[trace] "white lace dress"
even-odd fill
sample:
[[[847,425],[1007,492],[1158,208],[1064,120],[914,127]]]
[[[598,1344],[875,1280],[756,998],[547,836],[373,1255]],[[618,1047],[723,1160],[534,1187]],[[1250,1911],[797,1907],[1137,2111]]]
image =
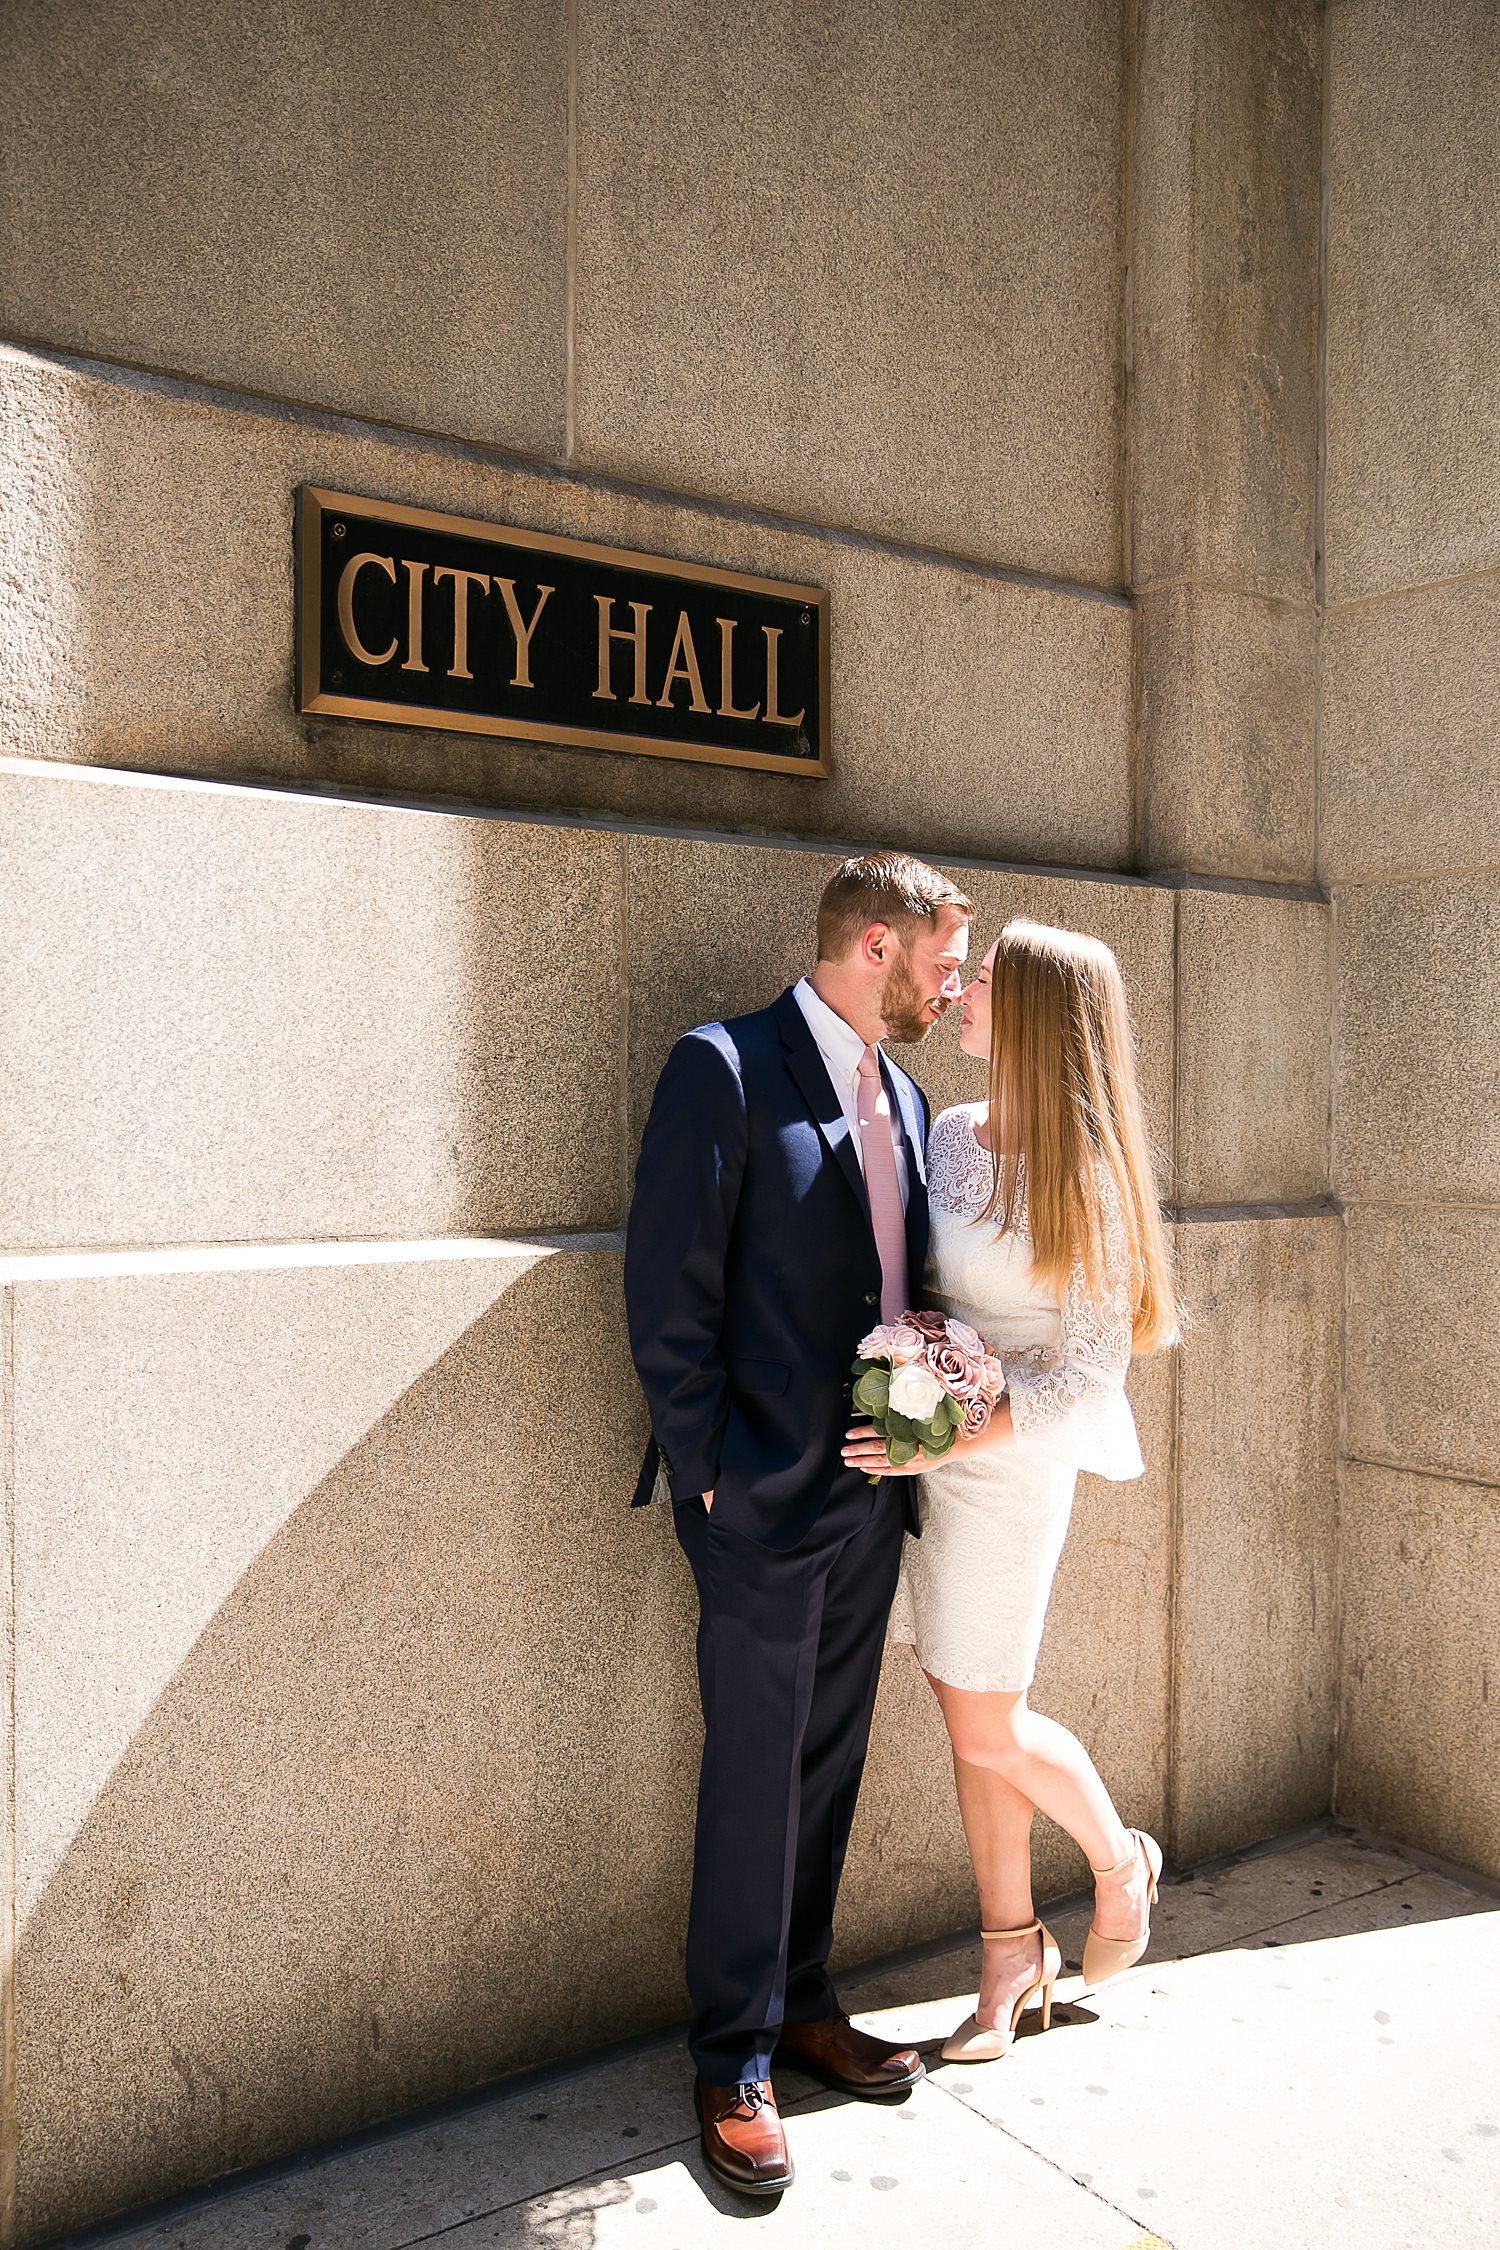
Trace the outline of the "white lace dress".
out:
[[[1016,1442],[933,1468],[919,1480],[920,1539],[907,1538],[891,1636],[914,1645],[925,1671],[957,1688],[1015,1692],[1031,1685],[1055,1569],[1066,1537],[1077,1475],[1082,1468],[1119,1482],[1139,1476],[1144,1469],[1133,1417],[1123,1387],[1131,1349],[1132,1316],[1126,1230],[1111,1179],[1105,1189],[1105,1285],[1101,1301],[1090,1297],[1079,1265],[1060,1304],[1032,1280],[1023,1205],[1018,1230],[1001,1235],[993,1219],[973,1224],[991,1194],[992,1160],[975,1136],[985,1103],[944,1110],[927,1142],[931,1231],[925,1282],[926,1304],[974,1326],[1005,1365]]]

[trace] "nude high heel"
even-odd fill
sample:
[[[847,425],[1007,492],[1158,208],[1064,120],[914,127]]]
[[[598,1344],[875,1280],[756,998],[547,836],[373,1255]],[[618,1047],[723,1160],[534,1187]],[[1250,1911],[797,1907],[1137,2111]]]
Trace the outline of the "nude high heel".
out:
[[[1150,1937],[1150,1908],[1156,1903],[1163,1856],[1157,1842],[1145,1833],[1131,1829],[1131,1851],[1110,1868],[1092,1870],[1097,1875],[1117,1874],[1132,1864],[1138,1853],[1144,1861],[1148,1878],[1146,1923],[1138,1939],[1116,1940],[1104,1938],[1091,1927],[1086,1937],[1082,1962],[1082,1978],[1086,1986],[1096,1986],[1134,1965],[1146,1952]]]
[[[1022,2012],[1040,1998],[1043,2030],[1050,2027],[1053,1988],[1061,1969],[1061,1952],[1052,1934],[1038,1918],[1014,1930],[981,1930],[981,1938],[988,1941],[1041,1933],[1041,1964],[1037,1979],[1014,2001],[1009,2024],[992,2027],[979,2026],[977,2015],[971,2014],[941,2048],[942,2059],[974,2063],[1002,2058],[1013,2044]]]

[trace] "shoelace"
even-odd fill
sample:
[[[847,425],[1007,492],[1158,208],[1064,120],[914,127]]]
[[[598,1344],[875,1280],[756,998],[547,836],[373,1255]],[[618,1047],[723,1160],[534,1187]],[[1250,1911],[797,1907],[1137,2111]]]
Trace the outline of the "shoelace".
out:
[[[722,2113],[724,2118],[742,2116],[746,2122],[754,2121],[765,2104],[765,2096],[758,2082],[740,2082],[736,2088],[736,2097],[734,2103]]]

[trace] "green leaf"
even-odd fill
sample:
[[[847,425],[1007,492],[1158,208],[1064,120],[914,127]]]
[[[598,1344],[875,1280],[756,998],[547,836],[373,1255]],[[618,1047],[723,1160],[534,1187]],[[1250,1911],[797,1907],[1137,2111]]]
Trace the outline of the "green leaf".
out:
[[[890,1379],[888,1371],[871,1365],[855,1384],[852,1394],[853,1403],[857,1409],[873,1417],[885,1414],[889,1397]]]
[[[940,1458],[952,1449],[957,1440],[958,1430],[954,1427],[950,1426],[929,1440],[923,1440],[923,1452],[929,1458],[935,1459]]]
[[[935,1413],[934,1420],[940,1429],[945,1424],[956,1431],[963,1419],[963,1409],[959,1402],[950,1395],[945,1395]]]
[[[898,1438],[915,1442],[919,1436],[920,1425],[908,1417],[893,1410],[887,1410],[886,1421],[890,1432]]]
[[[905,1466],[915,1459],[919,1450],[918,1444],[914,1439],[892,1438],[888,1447],[888,1456],[893,1466]]]

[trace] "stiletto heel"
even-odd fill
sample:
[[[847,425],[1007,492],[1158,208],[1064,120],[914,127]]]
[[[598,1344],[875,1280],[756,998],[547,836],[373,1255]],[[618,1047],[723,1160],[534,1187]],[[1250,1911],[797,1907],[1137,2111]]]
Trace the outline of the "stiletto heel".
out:
[[[1014,2001],[1008,2025],[980,2026],[976,2014],[971,2014],[941,2048],[941,2058],[974,2063],[1002,2058],[1013,2045],[1021,2015],[1028,2006],[1040,2004],[1043,2030],[1050,2028],[1053,1989],[1061,1970],[1061,1950],[1049,1929],[1037,1918],[1027,1924],[1011,1930],[981,1930],[982,1940],[990,1941],[1041,1933],[1041,1958],[1038,1976]]]
[[[1138,1854],[1144,1863],[1147,1877],[1147,1912],[1144,1928],[1138,1938],[1123,1940],[1105,1939],[1092,1926],[1086,1936],[1082,1964],[1082,1975],[1085,1986],[1095,1987],[1134,1965],[1146,1952],[1150,1938],[1150,1910],[1157,1902],[1158,1884],[1163,1862],[1161,1850],[1155,1840],[1143,1832],[1131,1829],[1132,1844],[1130,1852],[1112,1867],[1092,1870],[1097,1876],[1119,1873],[1134,1862]]]

